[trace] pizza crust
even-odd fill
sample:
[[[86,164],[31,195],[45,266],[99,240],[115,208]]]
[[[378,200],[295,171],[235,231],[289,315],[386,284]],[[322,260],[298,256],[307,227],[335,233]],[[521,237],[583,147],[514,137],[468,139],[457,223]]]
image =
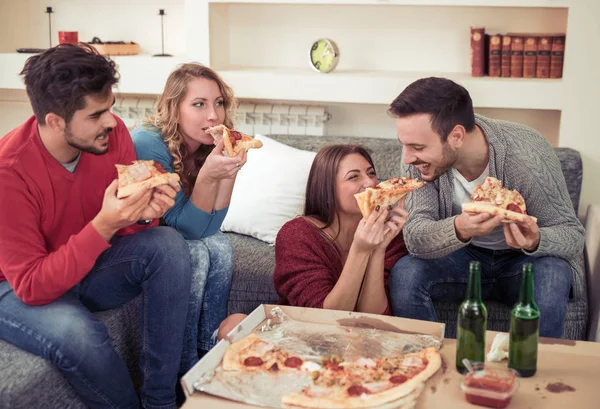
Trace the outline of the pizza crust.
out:
[[[223,370],[246,370],[247,368],[240,362],[239,357],[241,356],[241,352],[248,348],[257,342],[260,342],[260,338],[253,333],[235,343],[229,346],[224,354],[222,364]]]
[[[256,149],[263,146],[262,142],[240,132],[242,139],[233,144],[232,145],[230,129],[223,125],[217,125],[206,130],[207,133],[210,134],[217,143],[222,140],[224,144],[224,149],[228,156],[235,156],[243,149]]]
[[[417,179],[403,178],[392,178],[385,181],[381,182],[374,188],[368,188],[361,192],[354,195],[360,210],[366,220],[374,210],[377,205],[384,207],[393,206],[410,192],[424,185],[427,182],[419,182]]]
[[[283,396],[282,401],[285,407],[301,407],[321,409],[367,408],[381,405],[392,402],[401,404],[402,400],[408,397],[416,390],[420,390],[430,377],[438,371],[441,366],[441,357],[438,350],[434,347],[429,347],[416,354],[410,354],[421,357],[427,361],[427,365],[424,370],[412,378],[403,383],[380,392],[370,394],[366,394],[356,397],[346,397],[344,388],[332,388],[332,396],[314,397],[308,396],[302,392],[291,393]],[[341,397],[340,393],[345,393]]]
[[[122,186],[118,186],[117,193],[117,198],[121,199],[129,196],[143,188],[152,188],[163,185],[169,184],[169,180],[172,179],[180,180],[179,175],[175,173],[161,173],[151,176],[151,177],[140,182],[132,183]],[[123,172],[124,172],[128,165],[116,164],[118,179]]]
[[[369,406],[375,406],[390,402],[403,397],[409,394],[422,384],[425,384],[429,378],[437,372],[441,366],[441,357],[438,350],[434,347],[430,347],[420,351],[419,355],[428,361],[427,367],[414,377],[403,383],[397,386],[379,393],[375,394],[366,395],[364,400],[370,404]]]
[[[487,213],[494,216],[499,215],[503,215],[504,217],[503,223],[520,222],[524,222],[527,215],[504,209],[493,204],[484,202],[470,202],[462,204],[462,211],[470,213]],[[533,216],[528,216],[531,217],[537,224],[537,218]]]

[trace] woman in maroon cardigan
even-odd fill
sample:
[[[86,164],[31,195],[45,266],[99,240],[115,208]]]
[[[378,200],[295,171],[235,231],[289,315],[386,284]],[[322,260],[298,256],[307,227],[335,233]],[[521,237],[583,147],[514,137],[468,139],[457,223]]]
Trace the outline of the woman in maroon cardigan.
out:
[[[287,222],[279,231],[275,244],[275,263],[274,280],[275,288],[281,298],[280,303],[289,305],[384,314],[391,314],[388,296],[388,278],[391,269],[398,260],[407,253],[401,233],[407,214],[402,203],[394,209],[377,207],[367,220],[363,219],[354,195],[378,183],[372,159],[366,149],[358,145],[333,145],[322,148],[316,155],[308,177],[304,215]]]

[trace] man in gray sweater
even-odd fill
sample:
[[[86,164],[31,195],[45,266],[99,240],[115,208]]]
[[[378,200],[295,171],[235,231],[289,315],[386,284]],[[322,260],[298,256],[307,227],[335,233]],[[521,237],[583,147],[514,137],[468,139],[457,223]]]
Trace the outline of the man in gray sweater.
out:
[[[403,146],[403,159],[406,173],[414,178],[421,178],[430,183],[408,194],[405,206],[410,212],[404,230],[405,241],[410,254],[396,262],[389,279],[393,315],[433,321],[437,319],[432,300],[462,301],[465,296],[470,260],[480,261],[482,266],[482,294],[484,299],[496,299],[511,306],[517,301],[520,284],[520,272],[524,263],[533,263],[535,300],[541,312],[540,336],[561,337],[573,273],[581,274],[584,231],[575,214],[558,158],[543,136],[534,130],[525,126],[475,115],[468,90],[445,78],[425,78],[412,83],[391,103],[389,111],[396,119],[398,137]],[[525,199],[528,214],[537,217],[537,223],[529,216],[524,223],[502,223],[502,216],[462,213],[461,205],[469,201],[473,188],[489,176],[499,179],[505,188],[518,190]]]

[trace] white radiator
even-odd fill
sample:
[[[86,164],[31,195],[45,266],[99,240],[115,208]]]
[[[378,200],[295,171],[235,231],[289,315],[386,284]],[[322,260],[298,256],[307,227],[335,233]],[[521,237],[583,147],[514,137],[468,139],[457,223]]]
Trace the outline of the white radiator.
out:
[[[321,106],[248,103],[243,102],[238,105],[236,120],[236,129],[249,135],[262,134],[326,136],[326,124],[332,116]],[[142,123],[144,119],[155,112],[157,98],[143,97],[122,96],[117,98],[111,110],[123,120],[130,129]]]
[[[331,118],[330,114],[326,112],[325,107],[321,106],[290,105],[274,104],[246,103],[242,102],[239,106],[237,111],[236,126],[239,130],[250,135],[259,134],[302,135],[322,136],[326,135],[326,123]]]
[[[121,118],[129,129],[131,129],[140,124],[147,117],[155,113],[155,105],[158,98],[144,97],[116,97],[115,103],[112,108],[112,112]]]

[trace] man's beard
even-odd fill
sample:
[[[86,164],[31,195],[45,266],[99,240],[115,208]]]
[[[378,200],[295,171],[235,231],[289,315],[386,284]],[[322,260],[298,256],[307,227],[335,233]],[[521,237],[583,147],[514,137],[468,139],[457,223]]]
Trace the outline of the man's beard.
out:
[[[443,144],[442,151],[442,158],[440,164],[435,167],[433,175],[430,180],[432,182],[438,179],[442,175],[450,169],[456,162],[458,155],[450,146],[447,142]],[[420,161],[415,162],[411,165],[417,165],[426,164],[426,162]]]
[[[105,148],[98,148],[93,145],[85,145],[80,142],[72,133],[69,126],[65,130],[65,137],[69,145],[79,150],[95,155],[99,156],[105,154],[108,150],[108,143]],[[97,135],[93,142],[98,138],[102,137],[106,135],[112,131],[112,128],[106,128],[101,134]]]

